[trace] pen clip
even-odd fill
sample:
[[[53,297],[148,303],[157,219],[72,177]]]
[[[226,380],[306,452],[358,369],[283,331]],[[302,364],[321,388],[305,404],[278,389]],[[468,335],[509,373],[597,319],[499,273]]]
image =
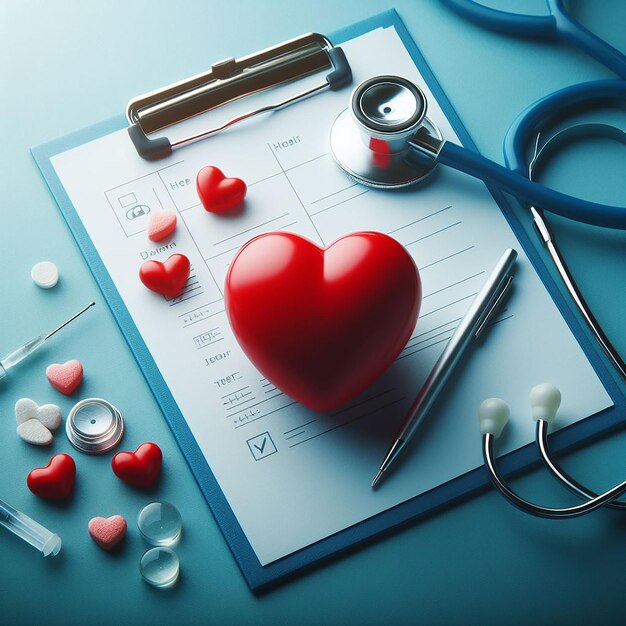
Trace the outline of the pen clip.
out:
[[[493,316],[499,305],[508,291],[513,278],[513,274],[509,274],[504,278],[504,283],[493,303],[487,312],[475,333],[474,337],[477,339]]]

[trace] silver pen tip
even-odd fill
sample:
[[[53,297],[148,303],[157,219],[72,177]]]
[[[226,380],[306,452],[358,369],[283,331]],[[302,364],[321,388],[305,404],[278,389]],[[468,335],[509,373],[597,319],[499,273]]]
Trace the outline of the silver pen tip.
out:
[[[380,469],[371,484],[371,488],[375,489],[379,483],[381,479],[383,474],[383,470],[381,469]]]

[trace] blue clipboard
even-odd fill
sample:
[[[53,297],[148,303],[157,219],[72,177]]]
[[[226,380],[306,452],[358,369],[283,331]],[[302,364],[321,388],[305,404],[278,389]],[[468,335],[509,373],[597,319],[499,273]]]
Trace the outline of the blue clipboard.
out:
[[[489,477],[484,468],[480,467],[394,507],[265,566],[261,565],[203,455],[185,420],[84,227],[51,163],[51,158],[55,155],[126,127],[125,116],[119,116],[35,148],[32,153],[116,319],[175,437],[250,588],[256,592],[278,583],[333,556],[398,528],[422,516],[433,513],[490,486]],[[603,356],[550,276],[532,241],[527,235],[504,196],[492,190],[494,196],[519,241],[614,402],[614,406],[559,431],[550,438],[554,452],[562,452],[622,426],[626,412],[626,398],[613,379]],[[329,37],[336,45],[380,27],[394,27],[464,145],[475,150],[474,144],[421,53],[395,10],[390,10],[340,30]],[[500,459],[502,472],[509,475],[528,469],[540,462],[533,445],[529,444]]]

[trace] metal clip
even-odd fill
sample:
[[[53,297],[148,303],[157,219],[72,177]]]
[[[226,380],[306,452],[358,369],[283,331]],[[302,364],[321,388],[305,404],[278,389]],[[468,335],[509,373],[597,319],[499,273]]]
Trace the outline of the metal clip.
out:
[[[230,58],[213,64],[210,71],[133,99],[127,105],[128,133],[140,156],[148,160],[157,160],[171,154],[174,149],[217,133],[237,123],[261,113],[280,109],[326,89],[337,90],[350,84],[352,80],[351,68],[342,49],[333,46],[327,38],[320,34],[310,33],[240,59]],[[172,142],[164,136],[149,139],[147,135],[247,96],[330,69],[324,81],[293,96],[242,114],[217,127],[212,128],[198,134]]]

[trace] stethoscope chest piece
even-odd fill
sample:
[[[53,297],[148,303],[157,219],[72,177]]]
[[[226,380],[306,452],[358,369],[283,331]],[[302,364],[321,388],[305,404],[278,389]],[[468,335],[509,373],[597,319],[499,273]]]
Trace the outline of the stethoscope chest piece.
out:
[[[379,188],[394,188],[412,185],[428,177],[436,167],[436,161],[425,157],[412,149],[410,139],[420,130],[442,141],[441,131],[426,117],[426,99],[422,91],[413,83],[398,76],[379,76],[363,82],[354,90],[349,107],[340,113],[332,125],[330,136],[330,144],[332,155],[341,168],[354,179],[366,185]]]
[[[71,444],[79,451],[92,455],[103,454],[118,445],[124,435],[124,420],[120,412],[111,404],[105,400],[98,398],[88,398],[77,403],[69,413],[66,423],[66,433]]]

